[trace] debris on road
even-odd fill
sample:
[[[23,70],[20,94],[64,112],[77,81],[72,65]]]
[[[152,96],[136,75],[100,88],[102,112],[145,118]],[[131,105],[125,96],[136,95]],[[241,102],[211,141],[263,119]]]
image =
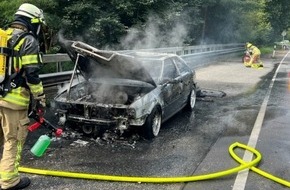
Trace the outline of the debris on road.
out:
[[[80,147],[81,146],[85,146],[90,142],[82,140],[79,139],[70,144],[72,146]]]
[[[221,98],[226,96],[226,93],[222,91],[218,90],[210,89],[200,89],[197,93],[197,100],[202,101],[206,101],[210,102],[214,101],[213,98]]]

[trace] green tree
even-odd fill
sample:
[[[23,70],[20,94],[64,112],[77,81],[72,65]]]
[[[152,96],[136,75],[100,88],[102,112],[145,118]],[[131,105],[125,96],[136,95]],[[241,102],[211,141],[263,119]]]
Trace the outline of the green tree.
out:
[[[128,49],[135,48],[139,49],[143,47],[144,48],[169,47],[167,46],[181,46],[186,44],[193,45],[197,40],[197,36],[199,33],[198,27],[201,23],[201,19],[199,17],[200,12],[199,7],[202,1],[198,0],[193,0],[189,2],[185,0],[183,1],[166,1],[162,0],[160,1],[155,1],[151,9],[148,9],[148,15],[144,14],[143,19],[139,21],[139,23],[128,29],[128,33],[122,41],[122,45]]]
[[[241,1],[231,0],[222,0],[216,1],[210,0],[207,9],[207,16],[205,20],[206,24],[205,31],[205,41],[212,43],[229,43],[238,42],[255,41],[261,43],[269,41],[269,36],[272,29],[270,23],[267,22],[267,15],[264,11],[265,5],[265,1],[263,0],[252,1],[252,0]]]
[[[244,28],[240,28],[241,33],[245,35],[240,36],[244,36],[249,38],[243,38],[247,41],[251,41],[257,44],[266,44],[270,42],[271,40],[272,27],[270,22],[267,20],[268,14],[265,10],[265,0],[261,0],[255,1],[248,0],[248,4],[249,10],[246,14],[243,14],[244,18],[242,26],[246,26]]]
[[[243,42],[249,41],[260,44],[267,43],[276,38],[281,38],[281,31],[289,29],[290,17],[290,5],[287,0],[246,0],[242,1],[232,0],[176,0],[172,1],[164,0],[109,0],[105,1],[87,0],[2,0],[0,3],[0,23],[3,28],[13,19],[13,15],[21,3],[30,2],[43,9],[46,19],[48,25],[54,32],[55,39],[61,39],[78,40],[83,41],[99,48],[122,49],[137,47],[133,43],[138,42],[140,47],[153,47],[178,46],[186,44],[191,45],[203,43],[220,43]],[[57,47],[54,51],[58,51]]]
[[[21,0],[12,0],[14,1],[8,0],[1,0],[0,5],[0,26],[3,27],[7,26],[13,19],[14,14],[17,9],[22,2]]]
[[[290,5],[288,0],[269,0],[267,1],[266,2],[266,6],[265,10],[268,14],[268,19],[271,24],[273,28],[273,35],[272,37],[275,42],[275,40],[279,41],[283,38],[282,37],[281,35],[284,30],[289,30],[290,24]]]

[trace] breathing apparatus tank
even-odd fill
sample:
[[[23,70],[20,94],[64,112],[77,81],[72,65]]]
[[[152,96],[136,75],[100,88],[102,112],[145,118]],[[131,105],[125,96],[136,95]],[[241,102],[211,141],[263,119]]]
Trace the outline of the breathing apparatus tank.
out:
[[[7,48],[8,35],[5,30],[0,29],[0,82],[1,84],[4,80],[5,79],[6,65],[7,54],[4,52],[5,48]]]

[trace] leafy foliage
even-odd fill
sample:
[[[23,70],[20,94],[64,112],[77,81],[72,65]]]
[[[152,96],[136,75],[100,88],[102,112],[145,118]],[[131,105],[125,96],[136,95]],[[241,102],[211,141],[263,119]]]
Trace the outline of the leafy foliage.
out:
[[[282,39],[281,35],[283,31],[288,31],[288,40],[290,37],[290,29],[289,31],[290,23],[290,5],[288,0],[273,0],[269,1],[266,1],[266,6],[265,10],[268,14],[268,19],[271,24],[271,25],[273,28],[273,39],[280,39],[279,41],[283,40]]]
[[[63,39],[80,40],[100,48],[118,49],[149,48],[172,46],[193,45],[203,43],[222,43],[243,42],[250,41],[254,43],[263,44],[269,43],[281,38],[281,32],[285,30],[289,33],[288,29],[290,24],[290,5],[288,0],[246,0],[242,1],[232,0],[160,0],[110,0],[104,1],[84,0],[3,0],[0,3],[0,23],[2,27],[7,26],[13,19],[13,15],[22,2],[30,2],[43,9],[48,25],[53,31],[55,42]],[[62,50],[56,44],[51,52],[57,52]]]
[[[206,24],[205,35],[206,39],[202,39],[211,43],[226,43],[241,42],[245,42],[249,41],[257,43],[265,43],[269,42],[269,36],[272,29],[270,24],[267,20],[267,14],[264,10],[265,6],[264,0],[251,1],[251,0],[242,1],[230,0],[222,0],[218,1],[212,1],[207,7],[207,15],[205,19]]]

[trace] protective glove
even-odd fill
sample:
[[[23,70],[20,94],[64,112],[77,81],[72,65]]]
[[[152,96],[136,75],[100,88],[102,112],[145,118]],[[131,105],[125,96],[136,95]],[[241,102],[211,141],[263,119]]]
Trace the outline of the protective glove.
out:
[[[40,94],[42,95],[39,95],[36,97],[35,98],[37,106],[41,107],[43,110],[46,106],[46,101],[45,94]]]

